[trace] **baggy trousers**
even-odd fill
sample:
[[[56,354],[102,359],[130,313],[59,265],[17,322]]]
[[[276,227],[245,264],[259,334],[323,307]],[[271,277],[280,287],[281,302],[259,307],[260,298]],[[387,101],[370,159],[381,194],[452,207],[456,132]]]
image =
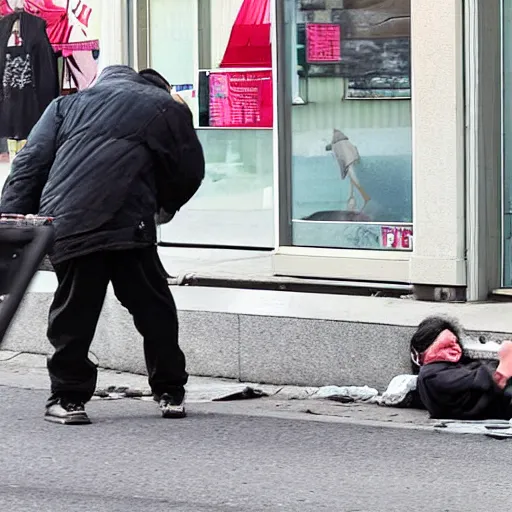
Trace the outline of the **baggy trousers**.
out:
[[[144,350],[150,386],[156,398],[167,392],[178,399],[184,398],[184,387],[188,379],[185,357],[178,344],[178,320],[176,306],[167,282],[166,275],[155,247],[137,249],[99,252],[65,261],[54,266],[58,281],[58,286],[49,314],[48,337],[56,352],[48,359],[48,369],[51,381],[51,395],[48,405],[62,399],[74,402],[88,402],[95,392],[97,381],[97,368],[89,358],[89,352],[110,281],[117,298],[133,317],[135,326],[144,339]],[[124,340],[120,339],[116,342],[122,346]]]

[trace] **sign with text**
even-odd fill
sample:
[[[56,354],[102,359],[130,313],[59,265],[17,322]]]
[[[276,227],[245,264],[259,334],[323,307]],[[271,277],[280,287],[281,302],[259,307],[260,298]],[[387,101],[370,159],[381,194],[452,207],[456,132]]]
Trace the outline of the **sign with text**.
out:
[[[273,124],[273,98],[272,71],[240,72],[211,72],[209,80],[210,97],[209,102],[209,118],[211,127],[252,128],[271,128]]]
[[[413,232],[412,227],[403,227],[383,226],[381,229],[381,239],[382,247],[386,249],[408,250],[412,249]]]
[[[339,63],[341,60],[341,30],[340,25],[336,24],[322,23],[312,23],[306,25],[306,44],[307,48],[306,53],[307,63]]]

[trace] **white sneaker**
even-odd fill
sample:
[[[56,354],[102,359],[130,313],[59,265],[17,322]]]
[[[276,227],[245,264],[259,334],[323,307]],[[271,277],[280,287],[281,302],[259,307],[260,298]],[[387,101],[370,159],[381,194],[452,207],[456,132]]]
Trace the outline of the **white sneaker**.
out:
[[[77,404],[60,400],[59,402],[46,408],[45,420],[51,422],[67,425],[83,425],[90,424],[91,422],[85,410],[85,407],[83,403],[77,403]]]
[[[179,400],[166,393],[161,396],[159,402],[159,407],[163,418],[177,419],[186,417],[185,402],[184,398]]]

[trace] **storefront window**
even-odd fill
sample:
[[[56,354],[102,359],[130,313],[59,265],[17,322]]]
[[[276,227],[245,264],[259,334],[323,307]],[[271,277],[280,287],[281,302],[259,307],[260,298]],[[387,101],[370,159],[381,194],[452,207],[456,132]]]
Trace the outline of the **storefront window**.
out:
[[[412,168],[410,54],[410,0],[285,0],[287,11],[286,37],[289,53],[289,85],[293,102],[291,118],[292,148],[291,184],[292,188],[292,240],[294,245],[324,247],[393,250],[412,250]]]
[[[197,130],[205,151],[206,161],[206,178],[199,192],[169,225],[164,226],[161,231],[161,242],[233,246],[274,247],[273,164],[273,99],[270,14],[270,0],[150,0],[150,47],[151,65],[166,75],[174,87],[174,92],[181,95],[192,109]]]

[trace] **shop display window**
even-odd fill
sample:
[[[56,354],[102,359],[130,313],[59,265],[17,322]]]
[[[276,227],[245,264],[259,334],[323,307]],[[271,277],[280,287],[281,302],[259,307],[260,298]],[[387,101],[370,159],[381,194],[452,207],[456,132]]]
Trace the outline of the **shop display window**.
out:
[[[161,229],[161,242],[184,243],[228,246],[274,248],[273,151],[273,75],[271,39],[271,0],[150,0],[149,32],[151,65],[166,76],[173,86],[173,92],[180,95],[193,111],[195,125],[206,155],[206,178],[199,192],[175,219]]]
[[[410,30],[410,0],[284,0],[287,11],[286,42],[290,57],[287,72],[293,105],[291,109],[292,159],[291,179],[292,197],[291,212],[293,245],[314,247],[411,251],[413,247],[412,160]]]

